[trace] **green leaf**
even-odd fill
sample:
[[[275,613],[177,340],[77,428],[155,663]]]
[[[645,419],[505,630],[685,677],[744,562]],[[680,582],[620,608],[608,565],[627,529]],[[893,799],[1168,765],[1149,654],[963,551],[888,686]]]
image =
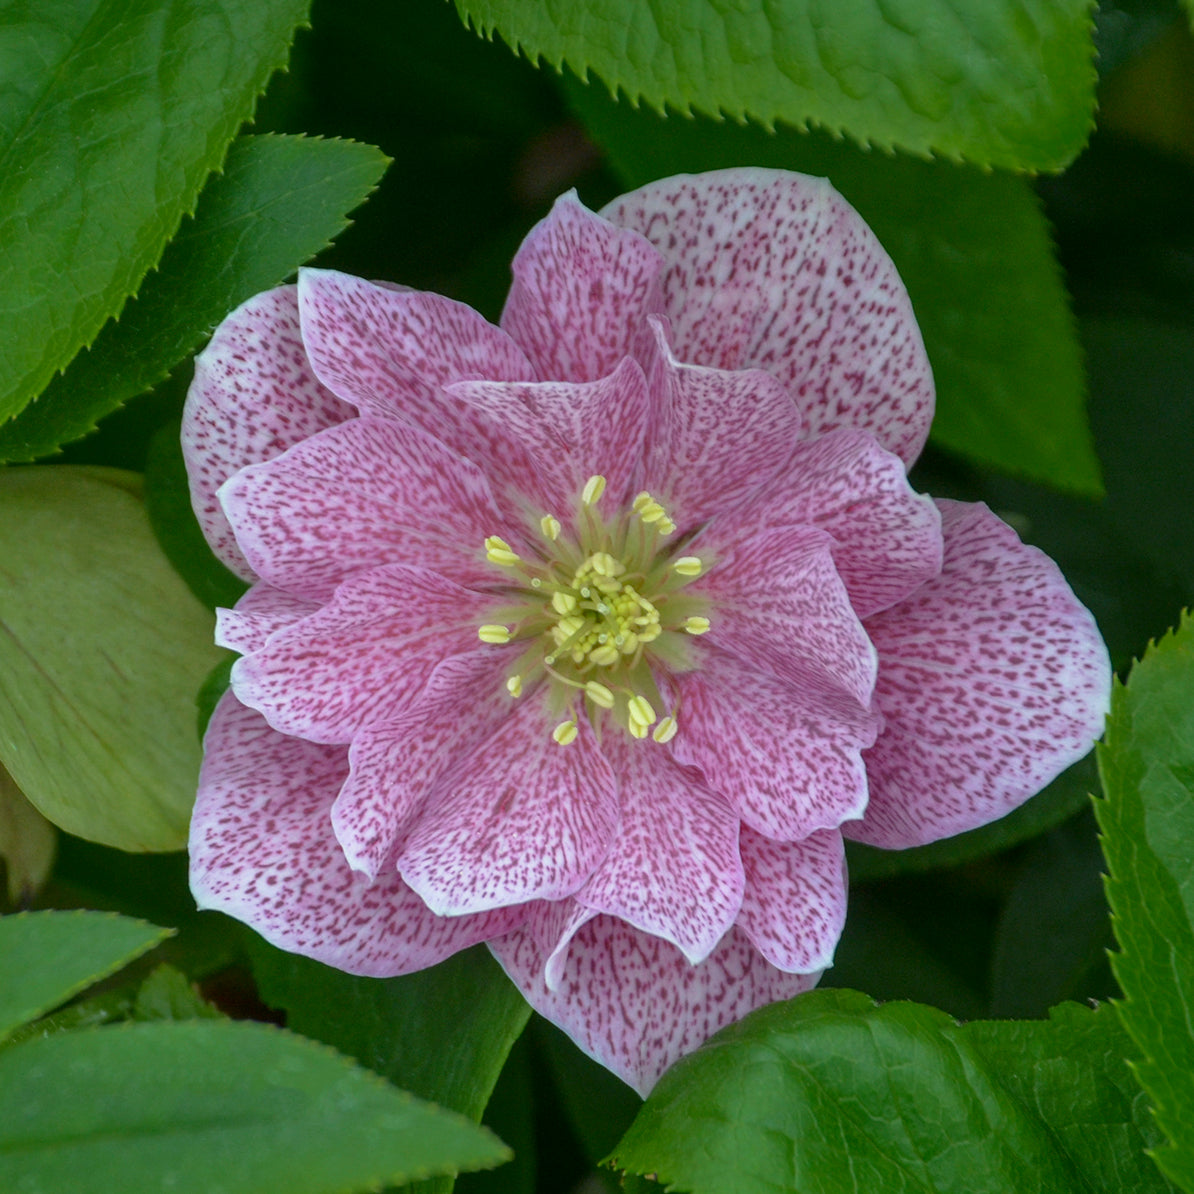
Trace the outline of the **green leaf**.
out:
[[[1025,179],[941,163],[867,154],[824,136],[783,131],[773,136],[756,127],[739,128],[706,120],[665,119],[612,102],[595,88],[573,83],[568,89],[569,99],[628,187],[636,187],[663,176],[745,165],[785,169],[827,177],[869,224],[893,260],[909,292],[934,371],[938,398],[932,441],[977,462],[1092,496],[1101,493],[1100,471],[1085,413],[1085,381],[1074,323],[1039,202]]]
[[[212,642],[212,617],[188,591],[159,551],[138,496],[139,478],[113,470],[63,466],[43,466],[0,471],[0,760],[27,797],[47,818],[73,834],[128,850],[172,850],[184,846],[201,757],[195,730],[194,694],[221,654]]]
[[[108,322],[89,351],[80,353],[34,404],[0,429],[0,460],[27,461],[47,454],[94,429],[95,421],[157,383],[204,338],[226,313],[256,293],[278,283],[327,244],[348,222],[346,214],[365,199],[384,171],[388,159],[372,146],[343,141],[284,136],[242,137],[231,145],[222,174],[211,178],[200,197],[197,210],[166,249],[157,268],[117,320]]]
[[[1009,848],[1052,829],[1089,805],[1089,798],[1098,783],[1093,753],[1070,767],[1039,793],[1002,818],[975,829],[923,846],[902,850],[883,850],[860,843],[847,842],[851,882],[864,882],[902,874],[958,866]]]
[[[479,1120],[510,1051],[530,1016],[529,1006],[482,946],[467,950],[429,969],[392,979],[359,978],[253,940],[250,954],[261,997],[270,1006],[285,1009],[289,1028],[332,1045],[410,1092]],[[432,1189],[450,1189],[450,1183]]]
[[[1126,998],[1116,1009],[1142,1054],[1136,1073],[1155,1105],[1157,1120],[1170,1142],[1156,1153],[1157,1162],[1185,1191],[1194,1190],[1194,940],[1194,622],[1187,613],[1179,628],[1154,645],[1132,671],[1126,687],[1116,685],[1104,743],[1097,749],[1106,798],[1096,804],[1109,874],[1107,890],[1120,951],[1111,964]]]
[[[0,916],[0,1038],[59,1005],[165,940],[172,931],[137,920],[108,913],[76,911],[47,911]]]
[[[296,26],[305,18],[309,0],[16,0],[6,5],[0,29],[0,56],[8,83],[0,98],[0,242],[7,246],[0,260],[0,421],[20,411],[123,304],[158,258],[185,213],[191,211],[207,174],[219,165],[226,147],[273,71],[283,64]]]
[[[143,1023],[54,1035],[0,1051],[0,1187],[30,1194],[107,1194],[119,1190],[170,1190],[178,1194],[259,1194],[263,1191],[312,1194],[373,1190],[382,1183],[500,1163],[509,1153],[490,1133],[456,1115],[425,1105],[328,1050],[269,1026],[243,1022],[198,1020],[178,1023]]]
[[[132,1018],[138,1021],[179,1021],[197,1019],[224,1019],[218,1008],[204,1000],[184,973],[173,966],[163,963],[154,968],[137,989],[132,1009]]]
[[[48,878],[52,869],[57,847],[57,832],[26,798],[4,768],[0,765],[0,866],[5,876],[5,884],[0,889],[0,900],[7,896],[7,907],[27,907]]]
[[[702,1194],[771,1194],[780,1189],[812,1194],[923,1190],[946,1194],[1070,1194],[1074,1191],[1143,1194],[1169,1188],[1143,1154],[1149,1127],[1124,1058],[1130,1044],[1110,1013],[1065,1006],[1052,1022],[958,1024],[936,1009],[909,1003],[879,1005],[857,992],[824,990],[763,1009],[720,1034],[665,1075],[613,1155],[615,1165],[639,1174],[655,1174],[667,1187]]]
[[[874,145],[1016,169],[1059,170],[1078,154],[1093,126],[1095,76],[1091,35],[1093,5],[1086,0],[910,0],[884,5],[834,0],[780,0],[764,5],[698,0],[646,5],[629,0],[587,0],[583,3],[543,3],[539,0],[455,0],[459,13],[489,37],[495,30],[514,48],[559,68],[565,62],[582,78],[591,70],[635,104],[758,120],[769,127],[777,119],[802,128],[808,123]]]

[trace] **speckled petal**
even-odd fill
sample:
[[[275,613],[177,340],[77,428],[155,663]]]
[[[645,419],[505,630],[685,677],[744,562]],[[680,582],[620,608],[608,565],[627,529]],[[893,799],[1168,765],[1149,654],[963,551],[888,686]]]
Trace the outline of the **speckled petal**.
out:
[[[664,500],[681,533],[747,498],[772,481],[787,463],[804,430],[801,415],[785,387],[763,370],[730,371],[680,363],[670,351],[661,322],[652,318],[654,345],[647,364],[650,388],[657,413],[647,469],[647,488]]]
[[[365,729],[354,737],[349,753],[351,771],[332,808],[331,823],[350,866],[374,878],[395,861],[408,829],[412,826],[436,780],[487,739],[512,712],[513,702],[503,683],[503,661],[519,648],[512,645],[505,648],[491,646],[446,660],[435,668],[423,692],[394,720]]]
[[[876,653],[853,609],[832,557],[832,538],[828,533],[812,528],[788,527],[740,538],[687,592],[707,595],[711,602],[709,642],[750,665],[802,689],[832,687],[852,696],[861,706],[869,708],[877,664]]]
[[[500,324],[526,352],[542,380],[591,381],[606,375],[642,341],[644,316],[661,310],[659,278],[663,262],[658,252],[639,234],[621,229],[587,210],[572,191],[558,198],[550,214],[528,234],[513,261],[513,281]]]
[[[778,842],[742,828],[741,851],[746,877],[744,897],[737,924],[767,961],[781,970],[797,973],[820,973],[830,966],[845,921],[847,901],[845,859],[841,834],[835,830],[822,830],[799,842]]]
[[[317,611],[319,604],[295,596],[264,582],[258,582],[243,595],[234,609],[218,608],[215,640],[217,645],[245,654],[258,650],[263,646],[270,635]]]
[[[419,429],[387,420],[364,416],[316,435],[269,462],[242,470],[221,489],[220,498],[245,555],[263,579],[311,600],[327,600],[341,581],[356,572],[387,563],[416,563],[465,584],[491,582],[494,575],[481,550],[485,537],[503,525],[485,478],[477,468]]]
[[[184,408],[181,439],[194,509],[204,532],[216,555],[242,579],[251,580],[256,576],[238,547],[215,493],[241,467],[271,459],[315,432],[355,416],[357,411],[321,385],[312,370],[301,339],[295,286],[285,286],[257,295],[232,312],[217,329],[208,347],[195,360],[195,373]]]
[[[704,787],[693,773],[684,771],[651,739],[636,741],[611,727],[602,747],[618,778],[621,815],[609,852],[576,896],[577,903],[594,911],[615,915],[642,930],[674,943],[693,964],[706,957],[733,923],[742,899],[743,872],[738,850],[739,819],[724,800]]]
[[[1111,672],[1107,654],[1091,615],[1076,599],[1055,564],[1037,549],[1020,543],[1014,531],[982,505],[940,501],[946,552],[942,573],[906,601],[868,620],[867,627],[881,655],[875,698],[885,717],[885,730],[865,757],[872,793],[865,818],[842,828],[851,837],[888,848],[910,847],[968,830],[1005,814],[1090,750],[1108,709]]]
[[[931,372],[909,299],[891,260],[860,217],[824,179],[759,168],[743,168],[660,180],[616,200],[601,212],[616,224],[642,233],[668,260],[663,280],[665,312],[672,318],[676,356],[693,363],[727,369],[764,368],[777,377],[797,399],[814,435],[840,426],[872,430],[883,445],[911,464],[926,440],[935,402]]]
[[[272,635],[260,650],[237,661],[232,670],[232,687],[241,701],[261,712],[276,730],[324,743],[347,743],[363,729],[386,722],[398,715],[422,690],[435,666],[447,657],[477,648],[477,629],[492,599],[475,594],[426,569],[389,565],[350,578],[337,591],[331,602],[314,614]]]
[[[733,928],[705,962],[693,967],[674,946],[609,916],[599,916],[581,927],[572,939],[557,990],[549,990],[544,980],[546,955],[531,933],[519,931],[489,942],[489,948],[534,1008],[568,1034],[584,1052],[612,1071],[645,1097],[665,1070],[720,1029],[767,1003],[794,997],[815,986],[818,975],[786,974],[767,963],[740,928]]]
[[[607,491],[601,507],[614,509],[633,494],[641,479],[643,450],[648,428],[648,394],[642,368],[627,357],[608,376],[589,383],[546,382],[540,383],[463,382],[450,388],[449,393],[482,407],[533,455],[537,475],[534,479],[550,510],[562,519],[570,514],[587,479],[596,473],[607,477]],[[528,490],[530,478],[523,478],[523,488]]]
[[[941,570],[942,543],[938,510],[930,497],[916,493],[907,482],[904,465],[898,457],[882,449],[870,433],[842,429],[801,444],[794,450],[782,482],[753,497],[738,514],[719,520],[720,535],[729,536],[735,525],[745,521],[754,532],[766,527],[815,526],[833,535],[833,558],[858,616],[863,619],[904,599]]]
[[[436,783],[398,861],[399,872],[435,912],[453,916],[538,899],[560,899],[576,891],[607,851],[617,822],[618,807],[614,775],[585,719],[580,719],[578,738],[565,748],[551,737],[552,722],[539,699],[524,696],[496,732]]]
[[[320,746],[276,733],[257,715],[226,693],[213,716],[205,741],[206,751],[191,828],[190,847],[191,887],[200,908],[219,910],[249,924],[271,943],[357,975],[392,976],[422,969],[482,940],[509,931],[523,919],[520,908],[448,920],[433,916],[395,874],[373,883],[349,868],[332,833],[328,812],[349,767],[345,747]]]
[[[795,687],[772,678],[711,647],[701,648],[696,669],[679,677],[679,731],[670,746],[677,761],[700,769],[707,785],[730,803],[745,824],[770,837],[789,841],[802,839],[817,830],[837,827],[845,820],[861,817],[867,804],[867,778],[861,751],[874,743],[882,720],[839,692]]]

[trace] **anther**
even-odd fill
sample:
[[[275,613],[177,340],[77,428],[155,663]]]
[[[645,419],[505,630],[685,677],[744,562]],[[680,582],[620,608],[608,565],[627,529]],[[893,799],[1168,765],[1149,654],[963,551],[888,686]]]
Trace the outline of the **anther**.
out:
[[[659,534],[666,536],[675,532],[676,528],[675,522],[668,516],[665,513],[656,524]]]
[[[688,577],[695,577],[700,575],[703,567],[702,562],[698,556],[684,556],[672,561],[672,570],[680,575]]]
[[[506,681],[506,688],[508,692],[512,697],[516,698],[520,696],[522,692],[522,681],[520,675],[512,675]]]
[[[638,722],[631,718],[628,723],[628,731],[633,738],[641,740],[645,738],[649,731],[649,725]]]
[[[606,480],[604,476],[594,475],[588,478],[582,490],[582,501],[587,506],[592,506],[601,498],[606,486]]]
[[[591,650],[588,657],[591,662],[599,666],[610,666],[619,660],[620,653],[616,647],[608,642]]]
[[[540,521],[541,530],[545,537],[552,541],[557,540],[561,530],[561,524],[558,519],[549,514],[545,514]]]
[[[702,635],[708,632],[710,628],[710,622],[708,618],[693,615],[687,618],[683,625],[683,629],[688,633],[692,635]]]
[[[656,721],[656,715],[654,710],[647,698],[641,695],[637,695],[628,702],[628,712],[631,725],[637,722],[643,726],[644,730]]]
[[[503,539],[497,536],[488,536],[485,541],[486,554],[489,562],[502,567],[510,567],[516,565],[520,562],[520,558]]]
[[[612,708],[614,704],[614,695],[608,687],[596,681],[588,681],[585,685],[585,693],[593,703],[604,709]]]
[[[486,643],[495,645],[507,643],[511,640],[511,633],[508,627],[498,624],[482,624],[478,630],[478,636],[480,640]]]
[[[554,610],[561,615],[571,614],[575,612],[578,604],[575,596],[568,592],[560,590],[553,594],[551,603]]]
[[[552,736],[556,743],[562,746],[570,745],[576,738],[578,734],[577,722],[573,719],[569,719],[558,724],[552,732]]]
[[[667,743],[675,737],[678,727],[676,719],[669,715],[660,720],[653,731],[652,736],[657,743]]]

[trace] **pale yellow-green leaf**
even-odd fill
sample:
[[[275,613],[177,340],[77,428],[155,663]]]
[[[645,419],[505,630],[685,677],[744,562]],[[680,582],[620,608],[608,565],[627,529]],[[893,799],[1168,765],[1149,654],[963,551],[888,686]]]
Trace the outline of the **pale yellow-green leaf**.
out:
[[[45,882],[52,867],[56,849],[57,835],[55,829],[27,799],[4,768],[0,765],[0,860],[5,866],[7,898],[10,905],[17,905],[31,898]]]
[[[220,655],[212,643],[211,617],[165,561],[149,528],[135,475],[113,470],[41,466],[0,472],[0,761],[30,801],[52,822],[76,835],[132,851],[172,850],[184,846],[200,760],[193,696]]]

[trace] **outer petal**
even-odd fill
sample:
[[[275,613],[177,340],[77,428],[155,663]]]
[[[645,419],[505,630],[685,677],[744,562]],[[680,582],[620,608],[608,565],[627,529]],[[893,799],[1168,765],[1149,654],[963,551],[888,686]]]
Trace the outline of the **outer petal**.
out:
[[[530,232],[512,262],[513,281],[500,324],[527,352],[540,378],[589,382],[606,375],[641,342],[644,317],[661,309],[659,279],[664,259],[641,235],[619,229],[588,210],[571,191],[557,199],[551,213]]]
[[[581,927],[572,940],[557,989],[549,990],[544,980],[546,953],[531,933],[522,930],[489,942],[491,951],[534,1008],[566,1032],[584,1052],[611,1070],[645,1097],[665,1070],[680,1057],[694,1050],[715,1032],[768,1002],[791,998],[813,987],[819,976],[787,974],[767,964],[741,928],[733,928],[706,961],[692,967],[672,945],[633,928],[614,917],[599,916]]]
[[[695,774],[683,770],[651,740],[636,741],[615,732],[608,735],[603,748],[618,777],[621,815],[610,851],[575,897],[580,906],[619,917],[639,929],[674,943],[692,964],[706,958],[733,923],[742,901],[743,871],[738,849],[739,821],[726,802],[706,789]]]
[[[833,558],[858,616],[863,619],[902,600],[940,571],[942,554],[940,516],[931,498],[916,493],[908,484],[904,466],[898,457],[882,449],[870,433],[841,429],[798,445],[791,455],[783,482],[753,496],[743,508],[711,525],[708,542],[727,537],[745,520],[754,532],[767,527],[814,526],[833,535]]]
[[[487,648],[447,659],[436,667],[423,692],[395,719],[363,730],[354,737],[349,754],[351,772],[332,807],[332,826],[350,865],[373,878],[395,857],[437,779],[489,738],[513,711],[512,701],[502,682],[504,657],[517,648]]]
[[[464,584],[492,582],[495,570],[485,563],[482,547],[485,538],[503,525],[484,477],[476,467],[418,429],[375,417],[361,417],[306,440],[275,460],[242,470],[223,487],[219,495],[241,546],[257,572],[272,583],[306,599],[327,600],[345,576],[383,564],[416,562]]]
[[[768,962],[782,970],[799,973],[820,973],[832,964],[833,955],[846,918],[846,872],[842,837],[836,830],[823,830],[799,842],[775,842],[744,827],[740,844],[746,875],[746,887],[738,925]]]
[[[536,476],[521,479],[524,492],[534,483],[547,500],[547,507],[564,517],[572,508],[586,479],[596,473],[607,477],[610,489],[604,503],[610,508],[627,499],[639,482],[644,445],[648,438],[648,392],[642,369],[634,360],[626,358],[607,376],[589,383],[550,382],[520,383],[468,382],[451,387],[449,394],[483,408],[519,443],[529,449],[535,461]]]
[[[580,736],[566,748],[556,744],[541,700],[523,697],[493,735],[435,784],[397,862],[400,873],[432,909],[444,915],[456,915],[539,899],[559,899],[574,893],[605,855],[616,826],[618,813],[615,779],[585,718],[579,721]]]
[[[205,756],[191,828],[190,848],[191,888],[200,907],[220,910],[251,925],[273,944],[356,974],[390,976],[423,969],[477,942],[510,930],[521,920],[521,909],[447,920],[433,916],[395,874],[373,884],[349,869],[330,830],[329,809],[348,768],[345,748],[316,745],[276,733],[256,714],[226,694],[215,711],[205,741]]]
[[[872,797],[864,820],[843,828],[852,837],[888,848],[909,847],[968,830],[1005,814],[1090,750],[1108,709],[1111,671],[1106,651],[1090,613],[1077,601],[1055,564],[1039,550],[1026,545],[983,505],[941,501],[945,555],[942,574],[905,601],[866,623],[881,656],[875,698],[885,717],[885,729],[866,758]]]
[[[319,604],[292,595],[265,582],[258,582],[243,595],[234,609],[218,608],[215,638],[217,645],[245,654],[258,650],[263,646],[270,635],[317,611]]]
[[[256,577],[237,545],[215,493],[227,478],[244,466],[273,458],[289,447],[324,428],[353,417],[358,412],[322,386],[312,370],[301,339],[295,286],[286,286],[257,295],[232,312],[217,329],[208,347],[196,358],[194,378],[184,408],[181,437],[193,505],[203,531],[217,556],[244,580]]]
[[[616,224],[639,231],[667,257],[663,282],[665,311],[673,319],[675,352],[684,360],[725,369],[766,368],[791,390],[808,419],[813,435],[841,426],[870,429],[884,445],[911,464],[924,444],[933,413],[934,391],[929,364],[907,294],[889,257],[860,217],[824,180],[781,171],[746,168],[664,179],[617,199],[601,212]]]
[[[698,669],[678,677],[680,730],[670,745],[676,760],[700,769],[708,787],[726,799],[746,824],[771,838],[793,841],[862,816],[867,804],[867,778],[861,750],[874,744],[882,719],[840,693],[802,689],[780,682],[724,653],[706,648],[700,652]]]
[[[648,380],[658,413],[647,477],[648,488],[664,497],[669,513],[682,532],[708,519],[713,513],[737,504],[770,482],[786,464],[803,432],[803,420],[786,388],[763,370],[729,371],[680,363],[670,350],[660,320],[651,319],[655,347],[649,355]]]
[[[845,588],[832,560],[830,535],[816,529],[792,527],[756,534],[735,543],[728,558],[717,561],[708,573],[686,591],[707,595],[712,602],[710,642],[750,665],[800,688],[837,688],[867,708],[870,704],[877,664],[874,648],[853,610]]]
[[[391,565],[352,577],[339,588],[329,606],[271,636],[259,651],[240,660],[232,668],[232,687],[242,702],[260,711],[275,729],[317,742],[348,743],[361,730],[393,719],[420,693],[436,665],[448,657],[476,647],[478,626],[490,601],[424,569]]]

